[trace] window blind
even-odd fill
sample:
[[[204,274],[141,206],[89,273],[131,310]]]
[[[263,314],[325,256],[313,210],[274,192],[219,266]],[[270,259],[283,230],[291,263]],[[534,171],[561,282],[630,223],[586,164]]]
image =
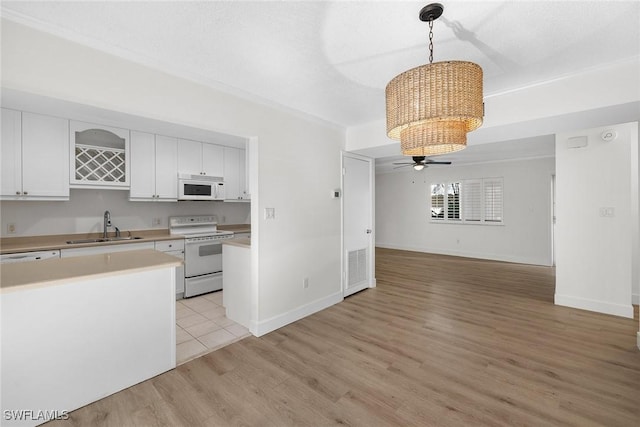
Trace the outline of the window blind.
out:
[[[484,220],[487,222],[502,222],[503,218],[503,183],[502,179],[483,179],[484,189],[484,195],[485,215]]]
[[[463,190],[462,188],[463,198],[462,213],[464,221],[475,222],[480,222],[482,219],[482,189],[481,180],[467,180],[463,182]]]

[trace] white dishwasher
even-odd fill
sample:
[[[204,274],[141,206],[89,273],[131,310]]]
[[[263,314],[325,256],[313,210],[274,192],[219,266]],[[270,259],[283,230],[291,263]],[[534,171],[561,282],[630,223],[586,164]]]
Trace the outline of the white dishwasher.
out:
[[[60,250],[52,250],[48,251],[26,252],[20,253],[6,254],[0,255],[0,264],[43,260],[51,258],[60,258]]]

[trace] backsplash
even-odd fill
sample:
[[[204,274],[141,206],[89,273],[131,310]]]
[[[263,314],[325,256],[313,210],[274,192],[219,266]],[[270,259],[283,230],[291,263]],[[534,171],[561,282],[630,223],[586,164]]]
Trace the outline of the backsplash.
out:
[[[177,202],[129,202],[128,191],[106,190],[72,189],[70,193],[70,200],[65,202],[18,201],[4,201],[0,203],[0,220],[1,224],[0,237],[11,237],[98,232],[102,231],[104,210],[110,210],[112,224],[124,232],[128,230],[168,229],[168,217],[178,215],[216,214],[219,224],[250,224],[250,203],[206,202],[197,201]],[[15,225],[15,233],[8,234],[9,224]]]

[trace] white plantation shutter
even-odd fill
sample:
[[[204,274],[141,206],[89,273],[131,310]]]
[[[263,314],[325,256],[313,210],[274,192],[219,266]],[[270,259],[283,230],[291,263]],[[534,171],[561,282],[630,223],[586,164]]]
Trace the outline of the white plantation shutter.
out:
[[[484,189],[484,218],[485,222],[502,222],[503,218],[503,180],[500,178],[483,179]]]
[[[480,222],[482,219],[482,185],[481,180],[467,180],[463,182],[462,193],[462,214],[464,221],[473,222]]]
[[[452,220],[460,220],[460,188],[461,186],[459,182],[456,182],[447,184],[447,219]]]
[[[470,224],[503,224],[503,206],[504,200],[503,177],[495,178],[482,178],[431,184],[430,216],[432,220]]]
[[[441,184],[431,184],[431,219],[433,220],[444,219],[444,211],[445,207],[444,194],[445,184],[439,183]]]

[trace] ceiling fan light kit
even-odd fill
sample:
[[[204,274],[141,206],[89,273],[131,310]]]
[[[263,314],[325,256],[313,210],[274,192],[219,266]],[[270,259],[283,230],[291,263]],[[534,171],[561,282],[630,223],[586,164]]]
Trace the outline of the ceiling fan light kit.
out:
[[[432,25],[434,20],[441,16],[443,9],[442,5],[436,3],[425,6],[420,12],[420,20],[430,23],[429,46],[430,52],[429,63],[403,72],[390,81],[386,88],[386,112],[387,134],[392,139],[400,140],[403,156],[425,156],[449,153],[466,148],[467,133],[481,126],[484,114],[483,93],[483,72],[479,65],[466,61],[446,61],[433,63]]]
[[[412,156],[413,163],[392,163],[395,165],[400,165],[397,167],[404,167],[412,164],[413,169],[417,171],[423,170],[425,168],[429,165],[450,165],[452,161],[436,161],[429,159],[424,156]]]

